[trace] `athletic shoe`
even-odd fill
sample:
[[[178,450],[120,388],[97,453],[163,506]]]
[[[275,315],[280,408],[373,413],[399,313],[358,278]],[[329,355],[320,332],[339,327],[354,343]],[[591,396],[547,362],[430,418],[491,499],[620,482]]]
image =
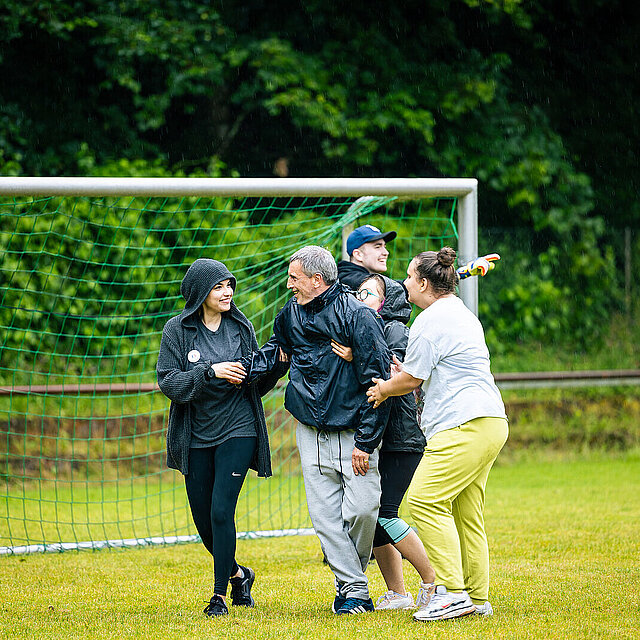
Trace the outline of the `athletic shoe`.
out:
[[[393,610],[400,609],[404,610],[411,609],[415,607],[413,598],[410,592],[404,595],[398,593],[391,590],[388,591],[377,600],[375,608],[377,610]]]
[[[474,613],[475,607],[465,590],[460,593],[448,592],[444,586],[438,584],[429,604],[417,611],[413,616],[414,620],[419,621],[429,621],[447,619],[465,616]]]
[[[345,585],[339,581],[335,577],[335,585],[336,595],[332,604],[332,612],[335,614],[342,606],[346,600],[346,596],[342,596],[342,590]]]
[[[211,598],[209,603],[204,610],[205,614],[210,617],[228,615],[229,613],[228,609],[222,597],[216,594]]]
[[[474,613],[478,615],[485,616],[489,617],[493,615],[493,609],[490,602],[486,601],[481,605],[475,605],[476,609]]]
[[[346,597],[341,595],[338,593],[335,597],[332,606],[332,611],[335,615],[338,611],[345,603],[347,599]]]
[[[374,612],[374,605],[372,599],[347,598],[340,608],[336,612],[337,615],[353,615],[368,612]]]
[[[255,579],[255,572],[250,568],[238,565],[243,570],[244,574],[242,578],[230,578],[231,590],[231,599],[232,605],[236,606],[255,607],[255,602],[251,595],[251,589]]]
[[[417,609],[423,609],[428,606],[435,592],[435,583],[425,583],[421,582],[415,604]]]

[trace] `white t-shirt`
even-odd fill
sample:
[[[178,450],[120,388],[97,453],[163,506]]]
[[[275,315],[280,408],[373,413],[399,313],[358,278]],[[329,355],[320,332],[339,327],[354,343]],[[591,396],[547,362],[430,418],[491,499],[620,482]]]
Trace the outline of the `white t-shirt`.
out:
[[[416,378],[423,380],[424,406],[421,416],[421,426],[427,440],[438,432],[456,427],[476,418],[485,417],[506,418],[504,404],[490,370],[490,360],[481,323],[458,297],[446,297],[438,300],[418,315],[410,329],[408,344],[403,367],[404,371]]]

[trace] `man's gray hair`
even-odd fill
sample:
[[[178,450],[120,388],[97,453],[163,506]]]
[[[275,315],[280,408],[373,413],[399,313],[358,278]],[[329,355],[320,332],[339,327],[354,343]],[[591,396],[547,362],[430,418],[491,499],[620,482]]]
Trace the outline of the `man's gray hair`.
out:
[[[314,245],[310,245],[302,248],[293,254],[289,261],[290,264],[295,261],[299,262],[303,272],[308,278],[318,273],[322,277],[325,284],[329,286],[335,283],[338,278],[338,272],[336,263],[331,253],[326,249],[322,247]]]

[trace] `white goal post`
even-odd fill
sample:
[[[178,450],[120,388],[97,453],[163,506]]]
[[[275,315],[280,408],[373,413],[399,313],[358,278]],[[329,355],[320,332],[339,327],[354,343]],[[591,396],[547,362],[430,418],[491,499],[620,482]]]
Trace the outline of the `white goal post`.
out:
[[[457,212],[458,243],[457,252],[459,265],[464,265],[478,256],[478,214],[477,195],[478,181],[473,178],[122,178],[100,177],[0,177],[0,196],[204,196],[271,196],[275,197],[300,196],[330,197],[335,196],[359,197],[366,196],[396,196],[401,198],[444,197],[456,197],[458,201]],[[469,309],[477,315],[478,305],[478,278],[468,278],[460,282],[460,297]]]

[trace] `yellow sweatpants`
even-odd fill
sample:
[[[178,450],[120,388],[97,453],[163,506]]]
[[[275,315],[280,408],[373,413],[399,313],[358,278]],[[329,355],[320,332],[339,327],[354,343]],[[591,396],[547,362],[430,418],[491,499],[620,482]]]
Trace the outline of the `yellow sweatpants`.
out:
[[[502,418],[477,418],[458,427],[437,433],[427,443],[423,457],[415,473],[407,494],[409,510],[436,574],[436,584],[444,585],[450,592],[466,589],[474,603],[479,604],[487,600],[489,588],[489,552],[484,526],[484,510],[485,488],[490,470],[508,435],[508,422]]]

